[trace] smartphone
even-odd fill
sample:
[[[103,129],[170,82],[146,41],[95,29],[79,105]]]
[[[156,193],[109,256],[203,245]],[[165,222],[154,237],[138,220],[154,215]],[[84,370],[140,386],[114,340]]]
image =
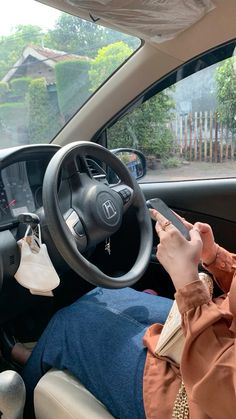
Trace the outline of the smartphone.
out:
[[[154,198],[147,201],[146,202],[148,208],[154,209],[161,213],[164,217],[168,219],[183,235],[187,240],[190,240],[189,230],[187,228],[184,224],[175,214],[162,200],[158,198]]]

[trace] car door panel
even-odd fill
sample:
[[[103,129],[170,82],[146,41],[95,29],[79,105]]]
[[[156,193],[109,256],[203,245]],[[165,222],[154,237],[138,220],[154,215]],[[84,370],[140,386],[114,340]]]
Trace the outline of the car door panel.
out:
[[[140,184],[146,199],[158,197],[162,199],[165,203],[180,215],[193,223],[197,221],[204,222],[210,224],[213,230],[216,242],[230,251],[236,253],[235,236],[236,238],[236,214],[235,209],[236,183],[236,179],[216,179],[212,180],[156,183]],[[169,297],[173,297],[174,293],[174,288],[168,275],[160,264],[156,258],[156,247],[158,243],[158,238],[155,232],[155,224],[153,221],[153,250],[150,265],[141,281],[138,284],[138,289],[143,289],[148,286],[154,289],[161,295]]]
[[[174,182],[152,183],[142,184],[141,187],[147,200],[148,199],[156,197],[160,198],[174,210],[191,222],[199,221],[208,223],[212,226],[215,236],[217,242],[231,251],[236,251],[235,239],[236,229],[236,213],[235,209],[236,193],[236,179],[215,179],[213,180]]]

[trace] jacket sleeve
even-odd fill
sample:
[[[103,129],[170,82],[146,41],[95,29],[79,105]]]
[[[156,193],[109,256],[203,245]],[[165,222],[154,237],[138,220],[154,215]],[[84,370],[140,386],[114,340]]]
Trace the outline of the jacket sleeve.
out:
[[[230,288],[233,276],[236,269],[236,254],[231,253],[219,246],[215,260],[209,265],[203,265],[214,277],[215,280],[219,286],[224,292],[228,292]]]
[[[186,338],[181,361],[181,372],[188,396],[193,402],[198,404],[202,411],[211,418],[218,419],[226,418],[228,419],[235,418],[236,406],[236,347],[235,336],[230,329],[233,318],[232,314],[227,310],[222,308],[227,306],[227,304],[218,305],[210,300],[210,296],[204,285],[199,280],[189,284],[177,291],[176,296],[177,303],[182,316],[182,325]]]

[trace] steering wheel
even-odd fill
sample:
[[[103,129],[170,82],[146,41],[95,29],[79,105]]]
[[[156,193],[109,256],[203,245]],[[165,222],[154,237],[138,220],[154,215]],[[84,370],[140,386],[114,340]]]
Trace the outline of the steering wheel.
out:
[[[84,141],[69,144],[61,148],[52,158],[49,163],[44,177],[43,188],[43,205],[45,213],[45,218],[51,237],[58,250],[68,265],[78,274],[92,284],[108,288],[120,288],[132,285],[141,278],[150,260],[152,245],[152,228],[151,221],[143,194],[137,182],[123,163],[112,153],[100,145]],[[135,208],[140,231],[140,243],[137,257],[131,269],[123,275],[118,277],[112,277],[107,275],[83,256],[84,252],[107,239],[120,228],[123,215],[131,205]],[[93,178],[88,163],[88,159],[98,159],[103,162],[113,170],[120,180],[116,185],[108,185]],[[58,196],[58,189],[62,178],[67,179],[70,188],[71,202],[71,208],[64,213],[60,208]]]

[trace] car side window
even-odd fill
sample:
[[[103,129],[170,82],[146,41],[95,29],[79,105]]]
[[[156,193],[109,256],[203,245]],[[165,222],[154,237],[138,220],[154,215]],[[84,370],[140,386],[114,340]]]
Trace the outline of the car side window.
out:
[[[140,182],[222,178],[236,176],[236,165],[235,161],[236,155],[236,57],[234,56],[197,72],[155,95],[137,107],[118,121],[114,125],[107,129],[107,142],[109,150],[120,147],[131,147],[143,151],[147,162],[147,174]]]

